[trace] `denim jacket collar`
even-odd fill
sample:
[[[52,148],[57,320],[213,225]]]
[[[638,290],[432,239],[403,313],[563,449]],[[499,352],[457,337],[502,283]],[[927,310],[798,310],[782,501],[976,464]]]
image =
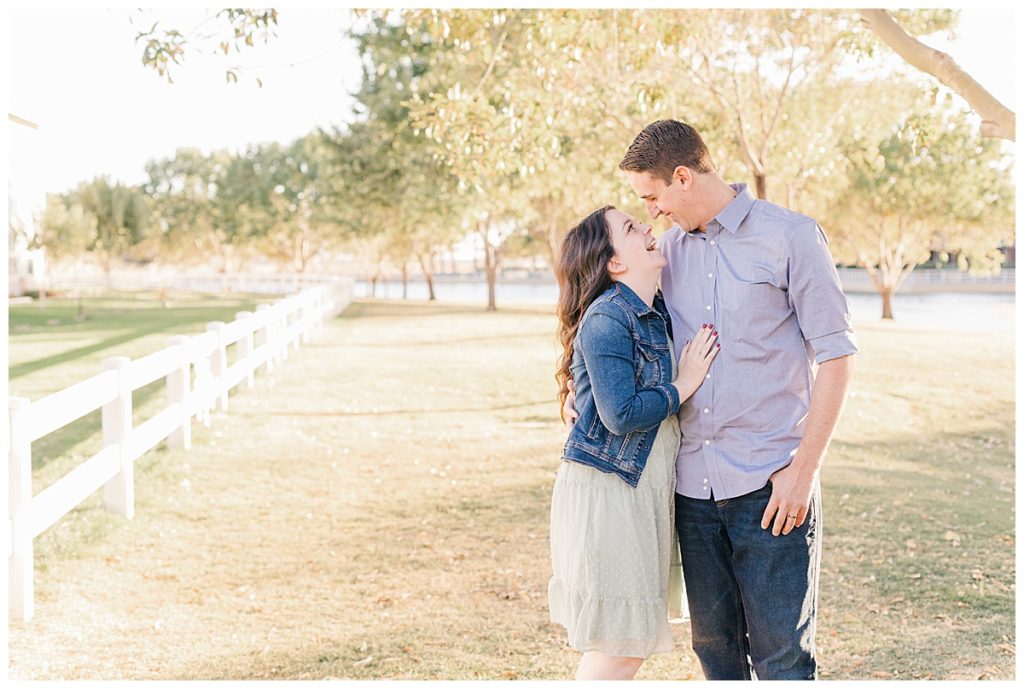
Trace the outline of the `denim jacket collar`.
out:
[[[637,317],[643,317],[655,311],[667,319],[668,313],[660,289],[656,293],[653,301],[653,305],[649,307],[629,286],[616,280],[613,284],[617,292],[631,308]]]

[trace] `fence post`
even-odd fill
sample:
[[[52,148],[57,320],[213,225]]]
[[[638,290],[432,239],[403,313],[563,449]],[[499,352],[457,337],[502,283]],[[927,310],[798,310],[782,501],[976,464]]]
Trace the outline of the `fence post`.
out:
[[[192,363],[194,370],[195,383],[191,390],[195,416],[199,418],[204,427],[210,427],[210,410],[214,402],[212,396],[213,384],[210,364],[211,356],[206,354],[198,356],[193,356]]]
[[[280,331],[279,334],[279,362],[282,363],[288,359],[290,344],[289,326],[292,319],[292,312],[285,312],[280,319],[279,324]]]
[[[8,474],[9,486],[9,503],[8,508],[11,525],[11,555],[9,561],[9,616],[27,621],[34,616],[33,547],[31,516],[32,484],[31,468],[31,442],[27,433],[29,425],[26,412],[31,402],[28,398],[9,397],[10,445]]]
[[[181,347],[182,355],[182,365],[167,375],[166,380],[169,404],[180,403],[182,410],[180,426],[169,435],[167,442],[168,448],[182,448],[188,450],[191,446],[191,423],[192,417],[190,387],[191,365],[191,357],[189,345],[190,337],[180,335],[169,338],[169,344]]]
[[[261,327],[257,330],[258,336],[255,344],[259,347],[264,347],[265,357],[265,371],[270,374],[274,368],[274,355],[272,343],[272,313],[264,313],[264,321]],[[257,312],[266,312],[272,307],[267,304],[261,304],[257,306]]]
[[[251,390],[254,386],[254,373],[255,367],[251,360],[253,350],[254,338],[253,333],[250,329],[242,339],[238,341],[239,355],[240,360],[245,361],[245,368],[247,372],[246,381],[246,387]],[[240,311],[235,314],[236,320],[247,321],[253,317],[252,312],[244,311]]]
[[[103,446],[119,445],[120,472],[104,485],[104,506],[110,511],[118,513],[131,520],[134,515],[134,493],[133,462],[128,445],[132,429],[132,391],[129,386],[126,367],[132,362],[128,357],[116,356],[102,360],[102,371],[115,370],[117,373],[117,398],[102,407],[102,424]]]
[[[302,325],[300,327],[300,336],[299,341],[303,344],[308,344],[311,340],[311,329],[313,325],[312,318],[312,302],[308,293],[304,293],[299,312],[299,320]]]
[[[218,321],[207,323],[206,330],[215,333],[217,338],[217,347],[211,354],[212,385],[220,394],[215,396],[218,402],[217,406],[222,411],[228,411],[228,392],[224,377],[227,365],[226,347],[224,341],[224,335],[225,323]]]

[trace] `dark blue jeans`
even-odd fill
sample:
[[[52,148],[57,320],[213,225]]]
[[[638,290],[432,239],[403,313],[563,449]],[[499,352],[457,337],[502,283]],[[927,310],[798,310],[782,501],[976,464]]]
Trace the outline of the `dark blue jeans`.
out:
[[[692,644],[708,680],[750,680],[752,669],[759,680],[817,679],[814,641],[820,553],[821,508],[819,487],[816,483],[805,524],[784,536],[772,536],[770,528],[762,530],[760,523],[772,491],[771,482],[761,489],[729,500],[693,499],[676,494],[676,527],[679,535],[685,584],[691,618]]]

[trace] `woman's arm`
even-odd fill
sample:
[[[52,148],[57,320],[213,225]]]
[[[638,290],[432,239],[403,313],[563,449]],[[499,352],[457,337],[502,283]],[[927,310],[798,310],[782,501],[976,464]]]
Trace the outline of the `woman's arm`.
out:
[[[633,353],[633,341],[625,314],[615,312],[620,308],[610,304],[606,306],[602,304],[595,308],[583,324],[580,336],[580,345],[598,412],[602,422],[611,432],[619,435],[654,428],[670,415],[678,412],[680,403],[679,392],[673,384],[666,384],[636,389]]]

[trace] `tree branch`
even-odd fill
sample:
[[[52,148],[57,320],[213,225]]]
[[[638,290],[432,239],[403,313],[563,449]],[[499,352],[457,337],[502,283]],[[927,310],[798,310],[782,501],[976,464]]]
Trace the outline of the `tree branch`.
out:
[[[943,84],[958,93],[982,119],[981,132],[983,136],[1002,138],[1015,141],[1015,113],[1000,102],[957,64],[948,54],[930,47],[908,34],[897,24],[887,10],[859,10],[862,19],[878,37],[911,65],[935,77]]]

